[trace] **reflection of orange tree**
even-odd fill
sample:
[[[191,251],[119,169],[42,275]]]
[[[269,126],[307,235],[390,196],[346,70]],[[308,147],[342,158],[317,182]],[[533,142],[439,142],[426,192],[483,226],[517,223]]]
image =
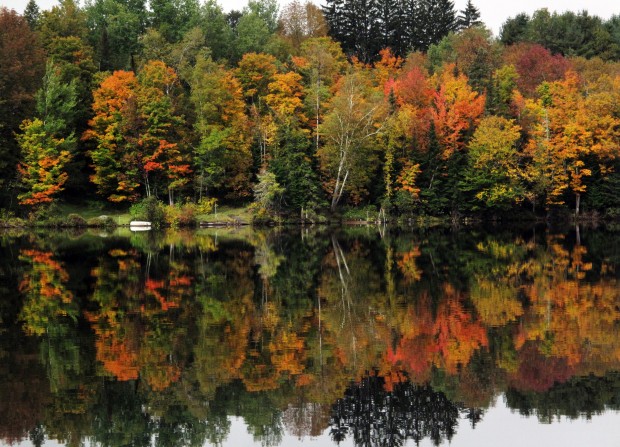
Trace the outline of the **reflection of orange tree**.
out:
[[[531,304],[524,316],[515,340],[515,347],[521,351],[526,350],[528,343],[534,343],[540,353],[550,360],[559,359],[580,374],[596,373],[603,374],[613,365],[620,366],[620,312],[617,306],[619,296],[617,279],[601,277],[595,284],[585,281],[586,275],[592,272],[593,264],[583,260],[587,254],[585,246],[577,245],[570,251],[564,247],[562,237],[555,236],[548,239],[546,252],[541,253],[530,270],[532,281],[524,290]],[[532,363],[520,352],[520,364]]]
[[[460,367],[466,367],[473,354],[479,349],[488,345],[487,335],[479,320],[464,307],[465,296],[449,284],[443,284],[443,291],[444,297],[438,306],[435,315],[428,295],[421,296],[418,304],[407,309],[409,320],[407,326],[400,332],[402,337],[395,349],[389,348],[387,352],[387,359],[389,363],[400,365],[416,382],[424,382],[429,380],[433,367],[443,369],[449,374],[456,374]]]
[[[183,329],[174,324],[172,313],[180,310],[182,297],[189,293],[192,281],[183,264],[179,262],[169,262],[166,280],[143,279],[137,252],[116,249],[109,252],[109,258],[102,260],[98,268],[91,273],[97,278],[93,299],[98,306],[98,310],[85,312],[86,317],[91,324],[96,335],[97,358],[102,364],[105,371],[121,381],[132,380],[142,377],[155,390],[163,390],[180,378],[180,365],[175,361],[176,345],[182,337]]]
[[[49,323],[56,318],[67,316],[75,317],[75,312],[72,293],[68,290],[66,285],[69,279],[67,272],[59,262],[54,259],[51,252],[30,249],[21,251],[20,260],[28,264],[19,287],[21,293],[25,295],[26,299],[19,318],[24,322],[26,331],[31,334],[42,335],[47,332]]]
[[[308,383],[313,379],[304,373],[306,362],[305,336],[311,325],[302,313],[297,319],[285,318],[286,308],[277,300],[269,298],[269,294],[262,293],[260,302],[254,302],[257,286],[252,274],[254,264],[260,263],[259,273],[263,291],[267,281],[276,272],[266,273],[265,263],[269,264],[263,255],[271,251],[259,245],[259,255],[253,256],[251,251],[239,250],[232,259],[215,262],[208,266],[197,288],[197,300],[202,304],[202,313],[198,320],[199,334],[195,351],[194,374],[205,396],[213,396],[216,389],[236,379],[241,380],[248,391],[254,392],[276,390],[292,376],[300,385]]]
[[[262,308],[258,309],[252,322],[251,343],[249,349],[249,357],[241,372],[241,377],[248,391],[263,391],[277,388],[289,377],[295,377],[300,385],[311,380],[308,376],[301,374],[305,371],[306,357],[305,333],[307,329],[301,323],[301,327],[293,327],[292,322],[282,317],[283,309],[276,303],[270,302],[264,304]]]

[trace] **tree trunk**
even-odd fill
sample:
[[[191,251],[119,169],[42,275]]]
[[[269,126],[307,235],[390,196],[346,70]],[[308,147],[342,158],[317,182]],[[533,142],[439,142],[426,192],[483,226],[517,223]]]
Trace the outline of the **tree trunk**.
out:
[[[577,218],[579,217],[580,209],[580,201],[581,195],[580,193],[576,193],[576,200],[575,213],[575,217]]]

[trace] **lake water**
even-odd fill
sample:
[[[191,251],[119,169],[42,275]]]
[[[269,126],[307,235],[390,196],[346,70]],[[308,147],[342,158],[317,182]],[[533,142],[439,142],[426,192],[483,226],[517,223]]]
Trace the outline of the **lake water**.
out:
[[[312,228],[287,230],[208,230],[193,232],[0,233],[0,445],[28,446],[384,446],[619,446],[620,426],[620,232],[602,229],[439,229],[404,232],[366,227],[330,230]]]

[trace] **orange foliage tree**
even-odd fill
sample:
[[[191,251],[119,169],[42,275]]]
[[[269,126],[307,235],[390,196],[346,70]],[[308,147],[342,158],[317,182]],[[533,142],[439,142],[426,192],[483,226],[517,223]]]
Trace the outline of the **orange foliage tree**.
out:
[[[170,204],[174,203],[174,191],[187,183],[190,170],[189,160],[183,148],[180,132],[185,121],[176,110],[178,80],[175,72],[161,61],[152,61],[145,65],[137,78],[132,72],[117,71],[103,80],[98,89],[93,94],[93,105],[94,117],[89,123],[90,129],[85,132],[84,139],[94,141],[95,147],[91,152],[94,172],[90,179],[97,185],[98,192],[114,202],[135,201],[140,195],[138,188],[142,186],[146,197],[156,193],[159,186],[167,192]]]

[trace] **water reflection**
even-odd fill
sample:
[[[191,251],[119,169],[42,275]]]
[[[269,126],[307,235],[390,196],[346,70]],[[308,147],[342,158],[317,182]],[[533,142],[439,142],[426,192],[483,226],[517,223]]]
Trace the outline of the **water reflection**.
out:
[[[28,439],[37,446],[52,438],[68,445],[139,446],[222,445],[231,435],[231,417],[241,418],[257,445],[286,445],[287,436],[310,437],[327,433],[333,444],[345,441],[361,446],[397,446],[427,440],[435,444],[451,440],[465,420],[474,428],[501,398],[510,408],[546,423],[562,417],[587,418],[620,407],[620,337],[620,290],[618,283],[620,255],[617,234],[602,232],[556,234],[539,230],[500,233],[436,231],[401,234],[378,233],[365,228],[330,233],[318,230],[297,232],[239,230],[126,234],[19,234],[0,236],[0,416],[0,437],[6,444]]]

